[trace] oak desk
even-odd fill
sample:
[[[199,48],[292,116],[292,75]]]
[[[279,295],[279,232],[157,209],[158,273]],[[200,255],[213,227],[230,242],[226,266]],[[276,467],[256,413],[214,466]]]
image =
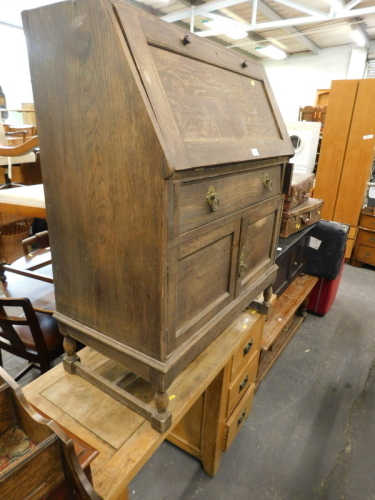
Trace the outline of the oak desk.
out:
[[[29,217],[46,218],[46,211],[44,193],[44,189],[42,184],[35,184],[37,185],[25,186],[9,189],[4,189],[0,190],[0,212],[4,212]]]
[[[220,461],[224,428],[221,408],[225,389],[223,380],[229,364],[251,329],[259,323],[260,315],[252,310],[247,310],[220,335],[179,375],[175,379],[170,388],[170,408],[172,415],[172,427],[163,435],[151,428],[151,423],[98,389],[77,375],[68,374],[60,364],[25,387],[24,392],[28,400],[38,409],[47,414],[59,424],[85,441],[99,451],[99,456],[92,462],[93,485],[97,492],[106,500],[124,500],[127,496],[127,487],[130,481],[203,393],[208,393],[203,434],[203,442],[201,459],[205,471],[212,475],[216,472]],[[83,363],[110,380],[115,380],[124,369],[87,346],[79,354]]]

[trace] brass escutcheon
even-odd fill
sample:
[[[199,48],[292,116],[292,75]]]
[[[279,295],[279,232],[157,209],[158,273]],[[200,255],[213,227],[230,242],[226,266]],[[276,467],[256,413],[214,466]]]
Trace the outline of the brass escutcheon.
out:
[[[207,192],[206,199],[209,205],[210,205],[211,211],[216,211],[219,206],[219,198],[216,192],[214,187],[211,185],[210,185]]]
[[[244,252],[241,252],[239,260],[238,271],[238,276],[241,277],[245,272],[247,268],[247,266],[248,265],[244,264]]]
[[[266,173],[264,176],[263,180],[263,184],[266,189],[270,192],[272,191],[273,185],[273,184],[268,174]]]

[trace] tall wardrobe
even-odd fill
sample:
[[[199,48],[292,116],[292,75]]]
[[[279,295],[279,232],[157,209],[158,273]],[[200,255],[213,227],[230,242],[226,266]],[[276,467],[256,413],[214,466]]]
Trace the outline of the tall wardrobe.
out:
[[[316,177],[314,197],[324,199],[324,205],[322,211],[322,218],[351,225],[345,258],[350,258],[354,241],[361,208],[363,204],[374,156],[375,140],[375,78],[366,80],[340,80],[332,82]]]

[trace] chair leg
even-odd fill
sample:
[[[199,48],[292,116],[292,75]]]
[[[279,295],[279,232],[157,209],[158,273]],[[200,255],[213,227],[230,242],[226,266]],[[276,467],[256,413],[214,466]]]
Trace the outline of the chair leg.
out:
[[[14,379],[16,382],[18,381],[27,373],[33,368],[35,367],[34,363],[31,363],[31,362],[15,376]]]

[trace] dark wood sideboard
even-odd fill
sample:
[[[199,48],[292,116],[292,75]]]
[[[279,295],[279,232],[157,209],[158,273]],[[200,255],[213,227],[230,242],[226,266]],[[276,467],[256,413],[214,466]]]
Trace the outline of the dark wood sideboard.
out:
[[[37,119],[55,282],[57,318],[66,340],[66,368],[100,384],[78,362],[74,346],[76,339],[108,356],[152,384],[156,392],[156,413],[141,405],[141,410],[161,432],[169,425],[167,389],[175,377],[262,291],[268,304],[276,274],[275,251],[278,236],[284,168],[293,150],[262,65],[147,14],[120,1],[97,0],[57,3],[22,13],[28,47]]]

